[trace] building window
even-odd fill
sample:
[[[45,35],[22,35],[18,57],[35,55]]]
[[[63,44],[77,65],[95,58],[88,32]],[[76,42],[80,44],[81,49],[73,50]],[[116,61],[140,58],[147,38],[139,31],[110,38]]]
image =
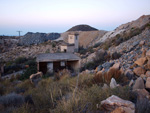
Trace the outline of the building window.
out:
[[[65,61],[61,61],[61,64],[60,64],[62,67],[65,66]]]

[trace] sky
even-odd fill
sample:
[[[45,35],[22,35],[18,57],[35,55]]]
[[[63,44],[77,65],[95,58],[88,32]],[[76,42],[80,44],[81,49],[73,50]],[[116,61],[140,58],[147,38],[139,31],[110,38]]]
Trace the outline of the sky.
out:
[[[138,18],[143,15],[149,15],[150,13],[150,0],[0,0],[0,35],[13,35],[17,36],[18,34],[17,30],[18,31],[22,31],[21,34],[22,35],[26,34],[28,32],[41,32],[48,33],[55,32],[62,33],[66,31],[75,25],[86,24],[96,28],[100,30],[106,30],[108,31],[113,30],[120,25],[129,22]]]

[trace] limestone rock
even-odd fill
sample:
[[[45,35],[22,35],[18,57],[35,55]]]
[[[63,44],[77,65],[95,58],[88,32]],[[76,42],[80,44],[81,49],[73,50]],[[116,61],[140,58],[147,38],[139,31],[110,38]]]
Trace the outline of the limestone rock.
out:
[[[131,80],[129,84],[129,88],[130,87],[134,84],[134,80]]]
[[[39,73],[34,74],[33,73],[30,77],[31,84],[32,83],[35,85],[39,84],[38,83],[41,79],[43,75],[43,73],[41,72],[37,72]]]
[[[135,65],[136,64],[140,66],[142,66],[146,63],[147,59],[146,57],[142,57],[144,58],[140,58],[135,61]]]
[[[136,75],[140,76],[141,74],[145,74],[145,72],[146,70],[141,67],[138,67],[133,70],[133,71]]]
[[[119,85],[115,82],[117,81],[113,78],[112,77],[110,84],[110,88],[115,88]]]
[[[138,78],[137,78],[134,85],[133,86],[133,90],[140,89],[144,89],[145,87],[144,86],[144,82],[142,78],[140,77]]]
[[[134,113],[135,109],[135,107],[134,103],[130,102],[132,101],[124,100],[114,95],[112,95],[112,96],[108,98],[105,100],[101,101],[101,104],[102,108],[106,109],[108,111],[112,111],[116,108],[120,107],[124,107],[128,109],[129,109],[130,113]],[[116,113],[118,112],[114,112],[112,113]]]
[[[146,85],[145,83],[146,88],[150,88],[150,77],[148,77],[146,81]]]

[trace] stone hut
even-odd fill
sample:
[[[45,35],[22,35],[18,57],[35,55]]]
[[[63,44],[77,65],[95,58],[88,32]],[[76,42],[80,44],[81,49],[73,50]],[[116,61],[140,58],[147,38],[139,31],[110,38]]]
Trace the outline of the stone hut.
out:
[[[37,68],[39,73],[39,71],[43,72],[43,74],[46,74],[47,72],[49,73],[56,72],[63,69],[68,69],[73,71],[77,71],[80,67],[80,58],[74,54],[70,53],[46,53],[44,54],[39,54],[36,59],[37,63]]]

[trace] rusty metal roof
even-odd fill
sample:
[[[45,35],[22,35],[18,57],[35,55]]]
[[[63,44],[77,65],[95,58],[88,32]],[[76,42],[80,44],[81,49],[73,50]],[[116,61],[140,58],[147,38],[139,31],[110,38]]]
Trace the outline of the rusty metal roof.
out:
[[[41,54],[37,55],[36,61],[39,62],[44,62],[59,61],[75,61],[80,60],[80,56],[79,58],[77,55],[70,53],[43,53],[45,54]]]

